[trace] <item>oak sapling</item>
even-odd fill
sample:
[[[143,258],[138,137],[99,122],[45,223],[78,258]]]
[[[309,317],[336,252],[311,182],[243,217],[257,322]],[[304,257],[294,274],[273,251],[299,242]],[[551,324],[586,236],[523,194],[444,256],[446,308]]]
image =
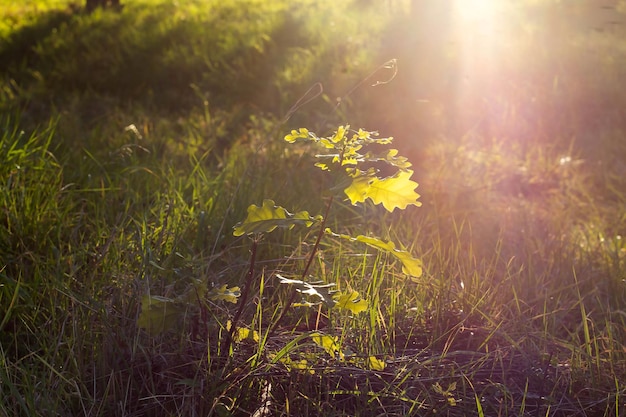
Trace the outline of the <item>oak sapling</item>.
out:
[[[419,195],[415,190],[418,184],[411,180],[412,175],[411,164],[405,157],[400,156],[398,150],[389,147],[393,138],[379,138],[377,133],[363,130],[354,131],[348,126],[341,126],[331,136],[321,137],[305,128],[293,130],[283,138],[289,143],[307,142],[312,144],[320,151],[314,155],[318,161],[314,165],[323,171],[339,172],[339,183],[332,187],[330,191],[341,191],[341,197],[346,198],[355,206],[369,201],[392,212],[396,209],[406,209],[408,205],[420,206]],[[309,271],[323,237],[327,235],[365,244],[393,256],[401,263],[403,273],[415,279],[422,275],[422,263],[407,251],[397,248],[393,242],[365,235],[353,236],[334,232],[325,226],[336,194],[331,194],[326,206],[324,215],[311,216],[306,210],[292,214],[284,208],[276,205],[273,200],[264,200],[261,206],[250,205],[246,219],[235,226],[234,236],[251,235],[253,243],[252,254],[256,253],[256,243],[260,234],[271,232],[278,228],[292,228],[297,225],[310,228],[315,225],[320,228],[299,279],[291,279],[275,274],[281,283],[292,286],[291,293],[278,318],[271,326],[269,333],[276,329],[295,300],[298,293],[315,296],[329,308],[336,307],[348,309],[356,314],[367,309],[367,304],[356,292],[336,293],[330,290],[331,284],[320,282],[307,282]],[[396,171],[390,176],[382,177],[374,165],[382,163],[388,165]],[[253,276],[249,275],[243,291],[243,298],[252,285]],[[378,152],[370,148],[385,148]],[[244,307],[242,303],[236,317]]]
[[[262,236],[279,228],[291,229],[297,226],[307,228],[318,227],[315,240],[302,271],[289,278],[277,273],[273,274],[280,283],[291,287],[291,292],[280,313],[267,330],[266,339],[280,325],[286,313],[296,300],[298,294],[314,297],[329,308],[348,309],[353,315],[368,310],[368,303],[355,291],[338,292],[333,290],[334,284],[309,280],[309,271],[324,236],[330,236],[354,242],[359,242],[384,252],[396,259],[401,265],[403,273],[412,279],[418,279],[422,273],[422,262],[407,251],[398,247],[395,243],[367,235],[351,235],[335,232],[325,226],[335,198],[346,198],[353,206],[370,202],[392,212],[396,209],[404,210],[411,205],[420,207],[419,195],[415,190],[418,184],[412,180],[411,163],[395,149],[389,147],[394,138],[389,137],[379,138],[378,133],[362,130],[354,131],[348,126],[340,126],[331,136],[321,137],[304,128],[293,130],[283,138],[289,143],[308,142],[317,149],[315,166],[324,171],[337,173],[338,183],[330,188],[331,194],[326,204],[323,215],[312,216],[306,210],[293,213],[266,198],[260,206],[249,205],[245,219],[236,225],[233,232],[235,236],[248,236],[252,239],[251,255],[243,289],[223,287],[208,291],[195,289],[189,293],[213,300],[223,300],[240,304],[221,343],[221,353],[229,356],[233,340],[239,331],[237,325],[247,304],[251,289],[255,286],[258,243]],[[198,297],[184,295],[174,299],[152,296],[144,297],[138,325],[154,333],[159,333],[173,328],[178,321],[176,316],[187,314],[189,309],[198,304]],[[374,166],[382,164],[388,165],[394,173],[384,178]],[[307,302],[298,305],[315,305]],[[376,367],[383,366],[376,361]]]

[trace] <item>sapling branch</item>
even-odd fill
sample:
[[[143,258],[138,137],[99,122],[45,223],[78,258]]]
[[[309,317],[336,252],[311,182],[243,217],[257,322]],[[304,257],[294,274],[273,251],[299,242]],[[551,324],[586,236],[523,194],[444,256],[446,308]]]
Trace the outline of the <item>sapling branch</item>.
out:
[[[228,354],[233,340],[233,335],[236,330],[236,327],[248,300],[249,294],[252,287],[255,273],[255,265],[259,236],[254,236],[252,239],[252,243],[249,267],[248,271],[246,275],[246,279],[239,303],[239,306],[233,319],[231,325],[223,342],[222,351]]]
[[[327,204],[324,215],[321,221],[320,228],[314,245],[312,249],[304,269],[301,275],[301,279],[305,281],[305,279],[318,251],[322,236],[325,234],[325,224],[335,197],[331,195]],[[292,288],[288,299],[279,317],[270,328],[268,335],[269,336],[276,330],[283,320],[287,312],[295,300],[297,293],[297,288]],[[341,151],[339,159],[339,164],[341,167],[341,162],[343,159],[343,151]]]
[[[301,279],[305,280],[309,270],[316,255],[325,229],[326,220],[328,217],[334,198],[332,195],[326,207],[325,213],[321,222],[319,231],[314,245],[312,249],[304,269],[301,275]],[[287,312],[295,300],[297,294],[297,290],[294,286],[291,291],[289,297],[278,318],[270,328],[268,335],[269,336],[275,331],[283,320]]]

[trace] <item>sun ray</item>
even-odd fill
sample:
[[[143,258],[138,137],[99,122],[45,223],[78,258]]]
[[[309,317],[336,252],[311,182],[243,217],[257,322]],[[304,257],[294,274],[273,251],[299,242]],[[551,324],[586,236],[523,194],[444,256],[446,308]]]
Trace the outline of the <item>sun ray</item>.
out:
[[[495,0],[456,0],[454,3],[455,12],[460,19],[472,21],[483,21],[492,19],[494,14],[496,2]]]

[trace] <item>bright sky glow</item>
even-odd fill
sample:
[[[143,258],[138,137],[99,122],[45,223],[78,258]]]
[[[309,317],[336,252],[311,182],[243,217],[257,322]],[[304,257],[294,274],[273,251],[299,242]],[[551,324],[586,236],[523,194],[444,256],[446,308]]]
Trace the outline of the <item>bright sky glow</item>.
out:
[[[503,23],[505,16],[498,12],[498,0],[452,0],[451,4],[452,10],[451,32],[453,36],[457,59],[453,66],[457,78],[455,96],[461,102],[465,102],[460,106],[479,106],[483,103],[494,83],[498,83],[498,70],[500,55],[496,46],[502,39],[499,28]],[[454,116],[461,117],[461,113]]]
[[[500,76],[502,60],[507,52],[501,48],[505,41],[503,28],[507,25],[507,15],[503,11],[503,0],[450,0],[450,26],[449,33],[451,40],[451,47],[454,51],[454,57],[450,69],[453,81],[451,95],[456,97],[458,111],[449,113],[448,117],[466,128],[471,125],[472,121],[485,116],[483,113],[470,111],[467,109],[479,109],[492,94],[499,89],[499,84],[503,81]]]
[[[509,46],[518,41],[510,35],[517,21],[512,19],[511,0],[425,0],[414,2],[415,29],[415,55],[414,74],[416,99],[432,103],[432,108],[442,108],[440,122],[447,135],[462,135],[486,118],[502,116],[490,114],[493,110],[503,113],[504,108],[498,104],[508,85],[506,65],[517,58],[514,49]]]
[[[477,21],[492,19],[494,14],[494,11],[497,0],[456,0],[454,3],[455,11],[460,19],[464,20]]]

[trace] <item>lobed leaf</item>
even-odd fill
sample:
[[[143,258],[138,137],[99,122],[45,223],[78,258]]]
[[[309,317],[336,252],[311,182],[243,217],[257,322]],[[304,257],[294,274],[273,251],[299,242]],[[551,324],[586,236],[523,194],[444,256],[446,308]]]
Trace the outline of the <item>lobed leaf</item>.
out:
[[[220,301],[220,300],[236,304],[238,298],[241,294],[240,288],[237,286],[229,288],[226,284],[218,288],[216,287],[211,290],[208,295],[208,299],[215,301]]]
[[[321,169],[321,170],[325,171],[329,170],[329,167],[327,163],[318,162],[313,165],[315,166]]]
[[[413,173],[410,169],[405,171],[400,171],[393,176],[382,179],[374,178],[371,183],[367,191],[366,196],[372,200],[376,204],[382,204],[388,212],[392,212],[397,208],[404,209],[409,205],[422,206],[418,200],[420,196],[415,190],[419,183],[409,180]]]
[[[367,245],[383,251],[393,256],[401,262],[403,273],[414,278],[420,278],[423,272],[421,260],[413,257],[410,253],[404,250],[397,249],[392,241],[386,242],[378,238],[361,235],[354,237],[347,235],[333,233],[328,227],[325,232],[334,236],[342,238],[347,240],[361,242],[367,244]]]
[[[353,177],[352,175],[352,180],[348,186],[344,190],[344,192],[350,201],[352,205],[355,205],[366,201],[371,184],[373,180],[373,174],[364,172],[359,170]]]
[[[393,139],[393,137],[387,137],[383,138],[373,139],[369,142],[382,145],[386,145],[392,143]]]
[[[396,149],[389,149],[384,153],[380,154],[376,154],[369,152],[364,155],[362,160],[368,162],[384,162],[388,164],[404,170],[410,168],[412,165],[406,157],[400,156],[398,155],[399,151]]]
[[[243,327],[238,327],[235,332],[234,337],[235,342],[240,343],[245,341],[254,342],[258,343],[260,339],[259,333],[257,331],[248,329]]]
[[[336,302],[336,307],[346,309],[350,311],[354,314],[358,314],[359,313],[367,310],[369,306],[366,300],[362,299],[357,291],[350,291],[352,292],[343,293],[335,296]]]
[[[339,126],[339,127],[336,132],[330,139],[335,144],[340,142],[344,140],[346,132],[349,128],[351,126],[347,125],[345,126]]]
[[[274,201],[269,199],[265,199],[260,207],[253,204],[246,209],[248,213],[246,219],[235,226],[233,236],[241,236],[245,234],[262,233],[270,233],[278,227],[287,228],[291,228],[297,225],[311,226],[316,222],[321,221],[322,216],[311,217],[307,211],[303,211],[292,214],[282,207],[276,206]]]
[[[403,273],[412,277],[419,278],[423,273],[421,260],[413,257],[408,251],[397,249],[392,241],[386,242],[380,239],[373,237],[360,235],[355,238],[356,241],[362,242],[370,246],[386,252],[393,256],[401,262]]]
[[[310,138],[310,134],[307,128],[301,128],[298,130],[292,130],[289,134],[284,137],[284,140],[290,143],[294,143],[297,139],[303,138],[307,139]]]
[[[325,148],[328,149],[336,149],[336,144],[332,142],[329,138],[320,138],[318,142],[321,145]]]
[[[345,356],[341,350],[339,345],[338,338],[316,332],[311,334],[310,336],[313,341],[314,342],[321,347],[333,358],[338,357],[343,360]]]
[[[353,141],[358,142],[364,144],[379,144],[383,145],[392,143],[394,137],[376,138],[380,134],[376,131],[366,131],[362,129],[358,130],[353,137]]]
[[[375,356],[369,356],[368,361],[368,365],[370,369],[378,371],[382,371],[385,369],[386,363],[382,360],[377,359]]]

